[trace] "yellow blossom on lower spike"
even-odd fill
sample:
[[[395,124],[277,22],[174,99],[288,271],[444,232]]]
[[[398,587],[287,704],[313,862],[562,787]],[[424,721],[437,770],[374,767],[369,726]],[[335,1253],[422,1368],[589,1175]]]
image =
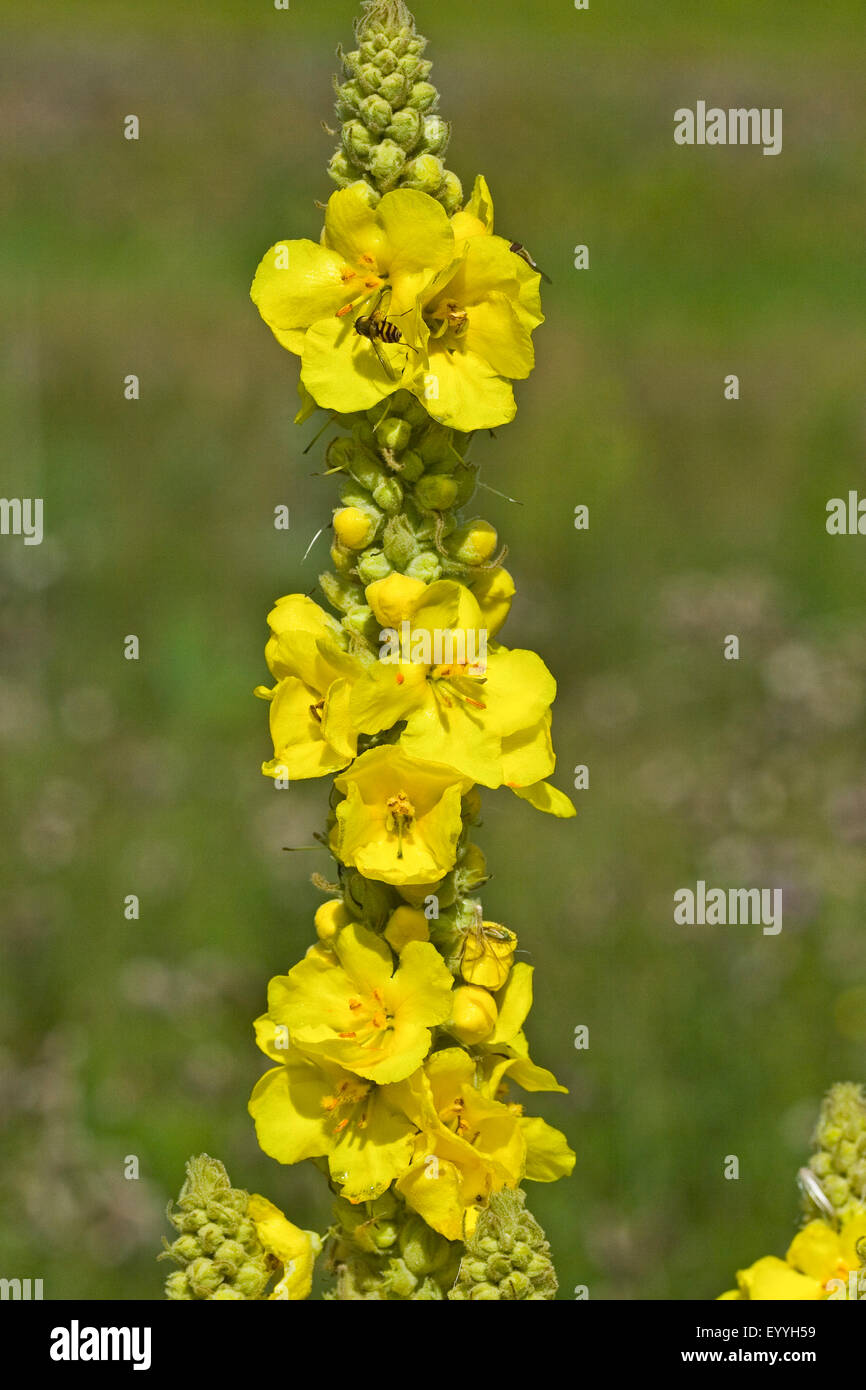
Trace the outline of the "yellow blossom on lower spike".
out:
[[[771,1256],[764,1257],[748,1268],[737,1273],[737,1288],[719,1296],[723,1300],[845,1300],[848,1295],[849,1275],[862,1265],[857,1245],[866,1238],[866,1212],[849,1217],[838,1232],[825,1221],[815,1220],[805,1226],[792,1241],[784,1260]]]

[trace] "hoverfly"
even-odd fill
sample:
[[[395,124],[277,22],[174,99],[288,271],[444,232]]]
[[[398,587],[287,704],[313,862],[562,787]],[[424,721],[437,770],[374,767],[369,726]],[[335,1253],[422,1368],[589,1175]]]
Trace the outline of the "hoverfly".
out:
[[[510,250],[517,255],[537,273],[541,276],[546,283],[552,284],[551,278],[539,267],[526,248],[520,242],[514,241],[510,245]]]
[[[391,286],[385,284],[380,291],[374,305],[368,314],[360,315],[354,321],[354,330],[359,336],[368,340],[374,348],[380,364],[391,380],[397,380],[397,374],[383,352],[380,344],[385,343],[391,345],[398,344],[410,351],[417,351],[412,345],[404,341],[401,329],[387,317],[392,293]],[[349,304],[337,313],[339,318],[352,311],[355,305]]]

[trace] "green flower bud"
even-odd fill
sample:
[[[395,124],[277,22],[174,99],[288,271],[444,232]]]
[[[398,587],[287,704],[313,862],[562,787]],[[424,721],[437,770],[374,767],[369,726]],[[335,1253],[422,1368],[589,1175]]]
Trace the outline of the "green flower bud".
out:
[[[403,107],[410,89],[410,84],[399,69],[383,77],[380,86],[379,93],[390,105],[395,110]]]
[[[362,553],[358,561],[357,568],[358,577],[364,585],[372,583],[385,578],[393,571],[393,567],[382,549],[372,548]]]
[[[441,161],[434,154],[421,154],[407,164],[403,170],[402,185],[425,193],[432,197],[436,194],[441,184],[444,172]]]
[[[379,625],[376,621],[371,609],[365,605],[354,610],[342,618],[342,626],[350,635],[363,638],[368,641],[375,641],[379,630]]]
[[[238,1225],[235,1234],[235,1238],[249,1250],[258,1250],[259,1246],[258,1236],[254,1223],[247,1219],[243,1219]]]
[[[393,72],[397,66],[397,58],[391,48],[385,48],[380,50],[373,60],[381,73],[386,76]]]
[[[451,135],[451,124],[436,114],[425,116],[423,123],[423,131],[422,136],[424,149],[427,153],[438,156],[444,154],[448,146]]]
[[[390,476],[382,479],[373,490],[373,500],[385,515],[391,516],[399,512],[403,501],[403,488],[396,477]]]
[[[514,1246],[510,1256],[512,1265],[519,1270],[524,1271],[527,1269],[533,1257],[533,1252],[530,1246],[524,1241],[517,1241]]]
[[[185,1232],[197,1232],[199,1228],[207,1223],[207,1215],[206,1211],[200,1208],[195,1208],[181,1214],[175,1222],[178,1230]]]
[[[433,1279],[428,1277],[424,1279],[412,1296],[413,1301],[443,1301],[445,1296],[439,1284]]]
[[[191,1291],[186,1273],[182,1270],[177,1270],[168,1275],[165,1284],[165,1297],[171,1300],[192,1300],[194,1296]]]
[[[372,63],[362,63],[357,72],[358,83],[361,90],[366,96],[378,92],[382,79],[379,69]]]
[[[228,1284],[223,1283],[212,1296],[212,1301],[246,1301],[247,1296],[238,1289]]]
[[[169,1245],[166,1241],[164,1252],[156,1258],[163,1259],[170,1259],[181,1266],[186,1264],[191,1260],[201,1255],[202,1251],[196,1236],[192,1234],[185,1234],[180,1236]]]
[[[222,1273],[214,1264],[212,1260],[202,1257],[190,1262],[185,1272],[192,1293],[195,1298],[202,1299],[210,1297],[222,1281]]]
[[[462,184],[458,176],[451,171],[446,170],[437,196],[438,200],[449,215],[453,215],[462,208],[464,200]]]
[[[412,432],[411,426],[406,420],[394,415],[389,415],[376,426],[375,431],[376,438],[380,447],[389,449],[395,454],[400,453],[407,447],[410,441]]]
[[[364,98],[359,85],[354,81],[349,81],[336,86],[336,114],[341,121],[346,121],[359,115],[361,104]]]
[[[338,148],[334,153],[328,166],[328,173],[332,180],[341,188],[347,187],[359,179],[361,172],[360,168],[349,159],[343,149]]]
[[[362,176],[358,181],[350,186],[357,191],[358,194],[364,198],[370,208],[375,208],[381,200],[381,194]]]
[[[363,99],[360,108],[360,116],[367,129],[377,135],[383,134],[391,123],[393,112],[388,100],[381,95],[372,95]]]
[[[420,80],[421,74],[422,59],[416,53],[407,53],[406,55],[398,59],[398,68],[409,83]]]
[[[389,1291],[398,1299],[409,1299],[418,1285],[418,1280],[407,1267],[404,1261],[395,1259],[390,1261],[385,1282]]]
[[[422,125],[420,114],[410,108],[404,108],[396,112],[385,133],[404,150],[408,153],[415,149],[421,137]]]
[[[420,1216],[414,1215],[407,1219],[400,1233],[400,1251],[407,1267],[414,1275],[421,1277],[431,1274],[451,1257],[450,1243],[427,1225]]]
[[[198,1230],[198,1240],[201,1245],[203,1253],[211,1255],[224,1240],[224,1234],[221,1227],[212,1222],[208,1222]]]
[[[383,544],[384,553],[393,568],[405,573],[405,568],[419,551],[419,546],[408,520],[403,514],[390,517],[384,529]]]
[[[439,476],[426,474],[415,485],[415,497],[419,505],[426,510],[444,510],[453,506],[457,498],[458,490],[456,482],[448,476]]]
[[[343,150],[348,161],[354,165],[367,166],[374,148],[374,139],[363,123],[359,120],[350,120],[343,125],[342,134]]]
[[[489,1301],[499,1300],[503,1296],[497,1287],[488,1283],[483,1283],[471,1287],[468,1297],[472,1300]],[[449,1292],[449,1299],[453,1296]]]
[[[410,578],[422,580],[426,584],[433,583],[442,576],[442,566],[438,557],[433,551],[422,551],[408,562],[403,572]]]
[[[232,1277],[247,1259],[247,1253],[243,1245],[236,1240],[228,1239],[219,1244],[214,1252],[214,1262],[216,1266]]]
[[[499,1297],[503,1299],[526,1299],[534,1292],[532,1282],[527,1276],[517,1269],[499,1283]]]
[[[264,1291],[268,1283],[272,1272],[263,1256],[257,1259],[249,1259],[238,1271],[233,1285],[246,1299],[258,1299]]]
[[[436,88],[426,81],[414,81],[407,104],[414,109],[424,112],[431,111],[438,102],[439,96]]]
[[[409,483],[417,481],[424,471],[424,462],[420,455],[415,450],[407,449],[400,459],[400,476],[404,482]]]
[[[370,174],[384,190],[396,183],[406,161],[406,152],[395,142],[386,138],[371,150],[367,163]]]
[[[364,60],[360,49],[347,52],[338,50],[342,59],[344,70],[351,77],[355,77],[360,69],[361,64]]]
[[[364,606],[366,602],[363,585],[355,578],[343,574],[339,575],[324,573],[319,576],[319,584],[328,602],[340,612],[347,613],[360,606]]]

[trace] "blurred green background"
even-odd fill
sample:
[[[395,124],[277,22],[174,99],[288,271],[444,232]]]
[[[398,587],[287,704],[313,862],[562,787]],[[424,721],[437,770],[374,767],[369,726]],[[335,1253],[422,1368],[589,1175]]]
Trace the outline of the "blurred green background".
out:
[[[476,447],[486,481],[522,505],[480,491],[476,507],[501,530],[520,589],[505,640],[539,649],[561,682],[554,727],[563,789],[577,763],[591,769],[577,822],[554,823],[505,793],[486,796],[487,914],[515,928],[537,969],[532,1051],[572,1088],[539,1108],[567,1132],[579,1157],[572,1180],[530,1190],[530,1203],[552,1237],[564,1299],[586,1284],[593,1299],[711,1299],[758,1255],[783,1252],[797,1219],[796,1179],[822,1092],[833,1079],[866,1079],[866,846],[864,540],[825,534],[825,501],[864,483],[866,52],[860,2],[601,3],[418,2],[453,138],[449,162],[466,180],[485,171],[497,202],[497,229],[526,243],[551,276],[535,375],[521,388],[518,421]],[[318,236],[336,43],[351,40],[350,0],[296,0],[282,13],[265,0],[53,4],[2,5],[2,294],[3,495],[45,498],[45,544],[0,538],[3,925],[0,1274],[45,1279],[45,1297],[160,1297],[162,1210],[193,1151],[220,1155],[237,1183],[266,1194],[307,1227],[327,1224],[326,1186],[310,1165],[285,1171],[258,1152],[245,1101],[261,1066],[250,1035],[270,975],[283,972],[307,946],[325,854],[285,855],[282,846],[309,843],[325,812],[323,783],[277,793],[257,770],[268,749],[265,713],[250,692],[263,677],[264,615],[276,595],[312,588],[327,547],[302,560],[336,493],[294,417],[296,370],[250,306],[247,287],[262,252],[280,236]],[[784,108],[784,152],[675,147],[672,112],[701,98],[711,104]],[[785,929],[674,927],[673,891],[699,878],[723,886],[783,886]],[[123,377],[140,375],[141,401],[124,401]],[[273,508],[291,506],[291,531],[274,531]],[[127,113],[141,118],[138,144],[121,138]],[[726,634],[740,636],[740,661],[722,660]],[[589,244],[590,270],[572,269],[575,244]],[[740,402],[723,399],[723,378],[740,375]],[[140,921],[123,919],[126,894],[141,896]],[[590,506],[590,531],[574,531],[576,504]],[[140,636],[140,661],[122,659],[128,633]],[[576,1025],[590,1026],[589,1051],[573,1049]],[[140,1180],[123,1179],[125,1156],[139,1156]],[[722,1177],[727,1154],[740,1157],[739,1181]]]

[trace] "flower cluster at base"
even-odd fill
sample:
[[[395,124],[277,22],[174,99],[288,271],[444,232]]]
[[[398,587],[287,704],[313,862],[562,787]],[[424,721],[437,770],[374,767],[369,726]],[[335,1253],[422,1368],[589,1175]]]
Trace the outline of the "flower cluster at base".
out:
[[[564,1092],[554,1075],[532,1062],[523,1028],[532,1002],[532,967],[515,959],[516,934],[486,919],[477,892],[488,879],[484,855],[471,838],[481,810],[479,788],[507,788],[538,810],[563,819],[576,814],[570,800],[547,781],[555,769],[550,720],[557,684],[538,654],[499,642],[515,590],[495,528],[482,517],[461,519],[476,490],[478,469],[469,457],[474,434],[514,418],[514,386],[534,368],[533,332],[542,321],[538,273],[516,244],[495,234],[491,193],[481,176],[464,206],[459,181],[440,164],[447,137],[413,22],[401,0],[367,0],[337,98],[343,139],[330,171],[341,186],[328,202],[320,239],[279,241],[261,259],[251,297],[280,345],[300,358],[301,424],[323,408],[326,472],[340,479],[329,571],[318,578],[329,612],[306,594],[288,594],[271,609],[265,657],[273,682],[255,691],[268,704],[273,756],[261,768],[280,791],[296,780],[334,776],[324,842],[335,860],[337,882],[314,879],[328,896],[315,916],[317,940],[301,961],[269,983],[267,1012],[256,1022],[256,1040],[272,1064],[254,1088],[249,1104],[262,1150],[285,1165],[310,1159],[326,1170],[338,1204],[329,1250],[338,1299],[421,1300],[455,1297],[553,1297],[556,1280],[541,1271],[543,1235],[520,1214],[521,1237],[499,1229],[521,1209],[523,1181],[553,1181],[571,1171],[575,1157],[562,1134],[525,1110],[509,1090]],[[525,1270],[483,1245],[463,1273],[463,1248],[487,1222],[483,1241],[499,1238],[531,1253]],[[467,1282],[500,1293],[463,1293]]]
[[[555,1297],[558,1285],[544,1232],[525,1207],[525,1194],[521,1190],[501,1192],[493,1195],[467,1246],[456,1284],[447,1296],[452,1300],[549,1300]]]
[[[295,1228],[269,1200],[232,1187],[223,1163],[205,1154],[189,1159],[176,1210],[169,1203],[168,1218],[180,1235],[170,1244],[164,1240],[164,1253],[157,1258],[173,1261],[179,1268],[166,1279],[165,1294],[169,1300],[206,1300],[229,1301],[270,1300],[296,1301],[309,1295],[315,1258],[322,1246],[317,1234]]]
[[[724,1300],[863,1301],[866,1295],[866,1090],[852,1083],[840,1083],[832,1087],[825,1098],[814,1137],[815,1151],[801,1177],[804,1197],[805,1223],[790,1245],[784,1259],[768,1255],[737,1274],[737,1288],[719,1296]]]

